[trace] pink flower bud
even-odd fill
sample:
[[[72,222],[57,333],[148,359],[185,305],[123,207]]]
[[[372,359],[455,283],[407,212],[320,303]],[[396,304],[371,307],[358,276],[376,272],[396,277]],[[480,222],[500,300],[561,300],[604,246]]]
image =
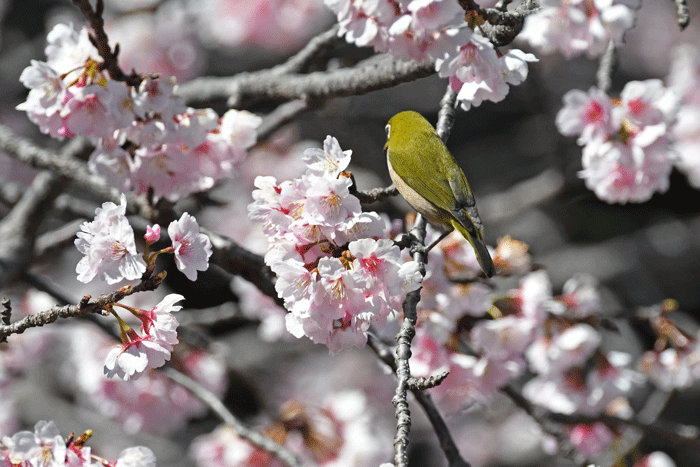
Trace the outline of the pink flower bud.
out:
[[[157,223],[153,226],[147,226],[147,231],[144,237],[148,244],[152,244],[156,242],[160,239],[161,232],[161,228]]]

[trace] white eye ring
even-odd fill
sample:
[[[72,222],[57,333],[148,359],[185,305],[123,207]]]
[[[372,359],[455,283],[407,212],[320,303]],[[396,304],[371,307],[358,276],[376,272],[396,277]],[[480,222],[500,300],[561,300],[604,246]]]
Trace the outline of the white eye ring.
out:
[[[389,138],[390,134],[391,127],[388,123],[385,127],[386,135],[387,133],[387,138]]]

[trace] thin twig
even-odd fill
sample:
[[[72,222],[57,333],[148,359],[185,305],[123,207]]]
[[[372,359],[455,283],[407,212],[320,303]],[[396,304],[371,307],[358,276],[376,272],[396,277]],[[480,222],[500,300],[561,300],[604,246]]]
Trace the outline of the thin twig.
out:
[[[125,82],[131,86],[137,87],[142,82],[142,77],[137,74],[126,75],[119,66],[118,61],[119,48],[117,46],[113,52],[109,45],[109,41],[106,33],[104,29],[104,19],[102,18],[103,8],[103,0],[97,0],[95,10],[93,10],[89,0],[74,0],[91,25],[94,34],[91,38],[93,44],[104,61],[104,66],[113,80],[117,80]]]
[[[298,52],[284,63],[273,68],[274,71],[279,74],[298,73],[303,72],[313,60],[321,56],[334,47],[341,40],[338,36],[339,25],[336,23],[328,30],[321,33],[313,38]]]
[[[307,102],[299,99],[287,102],[280,105],[263,118],[261,125],[257,129],[257,137],[258,141],[264,141],[278,129],[291,121],[299,115],[310,108]]]
[[[103,199],[118,203],[120,199],[120,192],[115,188],[108,186],[102,178],[88,170],[86,164],[76,159],[74,154],[85,150],[89,143],[85,140],[78,138],[71,140],[64,148],[60,154],[40,147],[27,139],[16,134],[9,128],[4,125],[0,124],[0,149],[6,152],[10,156],[34,168],[50,170],[54,174],[67,178],[80,187],[88,190]],[[150,219],[155,216],[154,210],[143,196],[137,196],[132,193],[127,193],[128,213],[137,213],[143,217]]]
[[[611,40],[608,44],[605,52],[600,60],[598,70],[596,74],[597,84],[598,89],[606,93],[609,91],[611,84],[611,78],[612,70],[615,64],[615,55],[616,47],[614,41]]]
[[[20,334],[29,328],[47,325],[54,322],[59,318],[68,318],[88,315],[91,313],[98,313],[108,305],[119,302],[125,297],[138,292],[155,290],[160,284],[165,276],[162,274],[143,279],[140,283],[133,287],[127,286],[120,289],[107,295],[101,295],[98,299],[94,300],[88,295],[84,297],[78,304],[74,305],[56,306],[42,312],[27,316],[23,319],[9,325],[0,326],[0,340],[12,334]]]
[[[362,204],[369,204],[382,201],[389,197],[398,195],[398,189],[393,184],[384,188],[378,188],[362,191],[356,190],[354,182],[350,189],[351,194],[357,197]]]
[[[184,374],[176,370],[168,364],[160,370],[164,375],[185,388],[207,405],[228,425],[235,430],[238,435],[257,447],[273,455],[284,464],[289,467],[302,467],[301,463],[291,451],[258,432],[247,427],[234,416],[219,399],[215,394]]]

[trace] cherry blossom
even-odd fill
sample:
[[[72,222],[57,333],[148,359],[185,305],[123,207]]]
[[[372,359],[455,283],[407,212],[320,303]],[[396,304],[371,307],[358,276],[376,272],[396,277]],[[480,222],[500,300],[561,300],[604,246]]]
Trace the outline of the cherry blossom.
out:
[[[235,166],[247,157],[247,152],[256,142],[261,118],[246,111],[229,110],[221,118],[213,109],[189,109],[177,94],[175,78],[148,75],[136,86],[128,86],[125,82],[112,80],[101,67],[101,58],[88,38],[87,27],[77,31],[72,26],[56,25],[50,34],[46,62],[34,61],[21,73],[20,80],[30,90],[26,101],[17,106],[44,133],[58,139],[80,136],[89,138],[95,147],[88,162],[89,169],[105,177],[108,182],[123,191],[134,190],[139,194],[151,192],[156,200],[164,198],[174,202],[186,195],[211,188],[217,180],[235,175]]]
[[[136,447],[131,447],[121,451],[114,467],[156,467],[156,459],[154,453],[149,448],[141,446]]]
[[[212,247],[211,242],[205,234],[200,233],[199,226],[194,217],[187,213],[183,213],[179,220],[171,222],[168,228],[168,233],[172,241],[172,246],[175,256],[175,261],[179,270],[184,273],[189,280],[195,281],[197,277],[197,271],[204,271],[208,269],[208,260],[212,253]]]
[[[96,209],[96,218],[91,222],[84,222],[75,242],[76,247],[84,256],[76,267],[79,281],[87,283],[98,276],[111,284],[117,283],[123,279],[132,280],[139,279],[146,269],[146,263],[136,250],[135,241],[133,230],[125,216],[126,210],[126,198],[122,193],[120,206],[110,202],[103,203],[102,208]]]
[[[524,27],[518,38],[526,41],[533,47],[546,54],[558,51],[568,58],[584,53],[591,57],[602,55],[611,39],[615,44],[622,44],[625,31],[633,27],[635,20],[635,10],[639,8],[640,0],[544,0],[540,3],[541,9],[526,17]]]
[[[613,105],[609,96],[593,86],[587,93],[579,90],[571,90],[563,96],[564,106],[556,116],[556,125],[562,135],[569,136],[579,136],[578,144],[582,145],[597,140],[605,139],[616,131],[613,121],[612,114]]]
[[[144,239],[150,244],[157,242],[160,239],[161,229],[160,225],[156,224],[152,226],[147,226],[146,234],[144,234]]]
[[[676,467],[676,463],[673,461],[669,455],[661,451],[655,451],[643,457],[636,462],[632,467]]]
[[[486,100],[498,102],[505,98],[509,89],[509,84],[516,85],[527,79],[528,62],[537,61],[534,56],[513,48],[500,55],[486,38],[474,32],[465,20],[465,12],[456,0],[417,0],[403,1],[325,0],[326,4],[336,13],[340,28],[338,34],[345,37],[348,42],[361,46],[371,46],[380,52],[387,52],[402,60],[415,60],[421,62],[431,59],[436,59],[436,69],[442,77],[449,77],[453,89],[458,93],[457,101],[466,110]]]
[[[3,436],[2,443],[7,450],[0,450],[0,460],[4,457],[6,461],[9,461],[9,465],[19,464],[28,466],[37,464],[54,466],[65,465],[66,454],[67,450],[66,443],[54,422],[38,421],[34,428],[34,432],[22,431],[16,433],[11,437]]]
[[[670,175],[675,158],[669,128],[675,118],[678,100],[676,94],[664,87],[660,80],[647,80],[627,82],[621,93],[620,99],[611,99],[603,92],[593,88],[586,94],[578,90],[569,91],[564,97],[565,106],[557,115],[556,124],[562,134],[572,136],[579,135],[578,144],[583,145],[582,164],[583,168],[579,173],[588,188],[594,191],[599,198],[610,203],[645,202],[656,192],[664,193],[668,188]]]
[[[329,135],[322,149],[305,151],[307,172],[294,180],[279,183],[272,177],[258,177],[255,181],[254,202],[248,207],[250,219],[263,222],[263,231],[271,243],[264,260],[277,275],[276,290],[289,312],[285,318],[286,328],[295,337],[308,336],[313,342],[325,344],[332,353],[352,346],[361,347],[366,344],[368,329],[372,323],[383,329],[388,318],[400,311],[404,295],[420,286],[421,278],[416,262],[402,262],[399,248],[389,240],[381,239],[386,226],[378,213],[362,213],[359,200],[350,194],[351,178],[343,170],[349,162],[350,151],[342,151],[337,141]]]
[[[127,342],[117,347],[113,348],[107,356],[104,368],[104,374],[110,378],[117,377],[126,381],[133,379],[137,379],[146,370],[152,368],[157,368],[161,366],[170,359],[172,346],[154,336],[149,335],[144,337],[138,336],[133,330],[127,333]]]
[[[667,82],[670,89],[674,91],[680,99],[676,122],[671,130],[674,142],[673,146],[678,156],[675,164],[682,172],[686,174],[691,185],[696,188],[700,187],[700,92],[698,92],[700,85],[700,49],[696,46],[685,44],[674,50]]]
[[[614,439],[614,435],[604,423],[600,422],[592,424],[578,424],[573,427],[569,434],[569,439],[575,447],[589,458],[591,458],[601,453]]]

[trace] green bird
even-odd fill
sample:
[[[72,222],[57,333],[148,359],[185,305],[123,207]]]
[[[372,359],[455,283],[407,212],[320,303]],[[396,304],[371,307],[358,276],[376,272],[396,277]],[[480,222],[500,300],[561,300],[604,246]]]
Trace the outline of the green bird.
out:
[[[405,111],[392,116],[386,127],[387,141],[384,147],[387,157],[388,168],[392,181],[406,201],[432,224],[447,233],[455,229],[473,246],[480,265],[487,277],[494,275],[494,265],[483,238],[483,226],[478,214],[475,199],[464,174],[431,124],[417,112]]]

